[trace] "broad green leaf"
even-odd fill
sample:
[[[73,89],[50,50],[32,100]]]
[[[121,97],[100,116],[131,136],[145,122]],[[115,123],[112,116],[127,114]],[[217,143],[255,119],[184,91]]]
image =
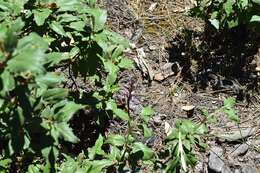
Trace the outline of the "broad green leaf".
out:
[[[152,132],[150,128],[147,128],[149,127],[145,124],[142,124],[143,132],[145,138],[151,137],[152,136]]]
[[[76,30],[77,31],[84,31],[84,26],[85,28],[86,23],[82,21],[77,21],[75,22],[71,22],[69,26],[71,28]]]
[[[44,92],[42,96],[44,96],[42,97],[48,101],[54,101],[56,102],[58,100],[62,100],[67,97],[68,93],[68,90],[63,88],[52,88],[54,89],[49,89],[45,92]]]
[[[52,146],[48,146],[50,147],[46,147],[41,150],[42,155],[45,159],[47,162],[47,164],[52,164],[53,166],[56,161],[59,153],[59,152],[56,147]]]
[[[10,60],[7,62],[8,66],[7,68],[11,71],[9,72],[17,73],[26,74],[30,73],[32,75],[36,75],[44,72],[45,70],[43,66],[45,55],[43,51],[39,49],[28,49],[28,50],[21,53],[14,57]]]
[[[258,15],[253,15],[250,20],[250,22],[260,22],[260,16]]]
[[[231,13],[233,13],[233,5],[234,1],[232,0],[227,0],[224,4],[223,6],[225,11],[228,17],[229,16],[230,16]]]
[[[230,98],[232,97],[225,99],[224,102],[224,106],[228,108],[230,108],[234,107],[235,103],[236,103],[234,98]]]
[[[240,120],[235,111],[233,108],[224,108],[224,111],[229,119],[236,122],[239,122]]]
[[[129,69],[134,67],[133,62],[133,61],[127,58],[122,58],[118,65],[119,67],[125,69]]]
[[[48,54],[47,55],[47,59],[46,63],[50,65],[47,65],[50,67],[60,64],[60,62],[66,60],[70,59],[70,57],[69,53],[65,52],[61,53],[62,52],[52,52]]]
[[[49,25],[51,29],[57,33],[62,36],[67,37],[67,35],[63,28],[63,26],[59,23],[55,21],[54,21]]]
[[[103,156],[104,154],[105,156],[105,153],[103,149],[102,150],[103,143],[103,139],[102,135],[99,135],[98,139],[96,141],[94,146],[90,148],[88,148],[88,155],[89,159],[93,160],[94,159],[95,159],[96,154],[99,155]]]
[[[66,14],[62,14],[58,16],[58,21],[60,21],[60,23],[64,23],[62,22],[67,23],[76,21],[80,18],[79,17],[71,14],[65,13]]]
[[[106,142],[106,143],[116,146],[123,146],[124,145],[126,141],[125,137],[120,135],[110,134],[107,139]]]
[[[141,112],[140,115],[143,120],[147,122],[148,122],[150,118],[154,113],[153,109],[149,106],[145,107],[144,107]]]
[[[77,104],[74,102],[67,102],[65,106],[61,108],[55,116],[56,116],[56,120],[60,122],[68,122],[73,116],[77,111],[83,108],[83,106],[79,104]]]
[[[39,173],[41,171],[38,165],[29,165],[27,173]]]
[[[151,149],[142,143],[140,142],[136,142],[133,144],[133,148],[132,152],[135,153],[139,151],[142,151],[143,152],[143,156],[142,159],[147,160],[151,159],[151,158],[153,155],[154,154],[152,149]]]
[[[106,156],[111,160],[119,160],[121,155],[121,151],[123,150],[119,150],[116,146],[112,146],[111,144],[110,149],[110,153]]]
[[[250,0],[241,0],[241,7],[243,8],[247,8],[249,1]]]
[[[191,144],[189,140],[188,139],[184,139],[182,142],[185,148],[189,151],[191,151]]]
[[[90,169],[87,170],[86,173],[101,173],[103,169],[108,167],[114,164],[114,161],[103,159],[101,160],[95,160],[91,162],[90,161],[91,165]]]
[[[9,3],[4,1],[0,1],[0,9],[2,9],[4,11],[11,11],[12,9],[12,5]]]
[[[34,15],[34,19],[37,25],[40,26],[44,24],[46,19],[47,19],[52,12],[50,9],[44,8],[42,9],[37,9],[32,11]]]
[[[46,73],[46,74],[42,76],[38,76],[36,79],[37,84],[40,86],[53,87],[58,85],[56,84],[60,84],[63,80],[64,82],[64,77],[54,72],[50,72]]]
[[[7,169],[10,165],[12,162],[12,160],[8,158],[6,159],[1,158],[0,161],[0,173],[2,171],[2,167],[3,168]]]
[[[55,124],[55,127],[60,134],[66,142],[67,141],[73,143],[77,143],[79,140],[74,134],[72,130],[66,122],[61,122],[63,123],[59,123]]]
[[[3,90],[4,92],[8,92],[14,89],[15,87],[15,81],[13,76],[6,70],[1,74],[2,86],[3,84]]]
[[[77,166],[78,166],[76,161],[69,156],[64,155],[66,159],[66,161],[62,163],[61,167],[60,170],[61,168],[61,173],[70,173],[74,172],[72,173],[76,172],[77,168]]]
[[[125,121],[129,121],[129,118],[128,113],[121,109],[117,108],[113,110],[113,113],[117,116],[115,117],[119,117],[121,119]]]
[[[34,50],[39,49],[45,52],[48,48],[48,42],[44,41],[44,39],[35,33],[28,34],[30,35],[24,37],[20,40],[18,42],[17,48],[15,52],[14,51],[14,56],[22,52],[27,52],[28,49]],[[35,58],[37,58],[36,56]]]
[[[58,10],[59,12],[64,11],[76,11],[82,8],[87,8],[83,5],[85,4],[80,3],[82,2],[78,0],[56,0],[57,5],[59,9]]]
[[[117,66],[113,63],[110,61],[104,61],[103,64],[104,62],[104,67],[105,69],[108,73],[106,81],[108,85],[111,85],[115,83],[113,82],[115,82],[117,78],[117,74],[119,70],[118,66]]]
[[[103,10],[96,8],[83,8],[79,11],[82,13],[87,13],[91,15],[92,15],[93,19],[92,24],[93,22],[93,30],[94,32],[98,32],[104,29],[105,24],[107,19],[107,14],[105,10]]]

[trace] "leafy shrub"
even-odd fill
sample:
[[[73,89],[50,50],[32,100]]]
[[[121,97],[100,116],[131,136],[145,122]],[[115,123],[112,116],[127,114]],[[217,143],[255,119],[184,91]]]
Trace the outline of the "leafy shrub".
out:
[[[103,110],[107,108],[106,104],[111,100],[112,95],[118,88],[116,83],[117,77],[117,73],[122,69],[127,68],[132,66],[131,61],[123,57],[123,52],[128,46],[128,42],[121,36],[109,30],[105,27],[106,17],[106,11],[99,9],[95,7],[95,0],[84,1],[78,0],[15,0],[17,1],[5,0],[0,2],[0,52],[1,66],[0,77],[1,81],[0,102],[0,128],[1,170],[18,171],[25,171],[28,164],[34,162],[41,167],[45,160],[47,164],[43,168],[47,170],[55,171],[55,164],[59,155],[63,149],[60,144],[62,140],[74,143],[79,141],[69,124],[69,121],[78,110],[83,108],[89,103],[79,104],[76,103],[78,98],[71,97],[69,89],[61,87],[68,79],[59,73],[61,67],[68,68],[77,80],[92,81],[97,88],[93,95],[97,99],[96,108]],[[82,88],[76,88],[77,92],[86,93]]]
[[[220,30],[229,28],[233,28],[239,25],[245,25],[255,23],[259,23],[260,21],[260,14],[259,10],[260,6],[260,1],[258,0],[222,0],[218,1],[210,0],[199,0],[195,1],[197,2],[196,6],[191,10],[191,14],[202,18],[206,21],[209,21],[211,25],[213,25],[216,29],[220,29]]]

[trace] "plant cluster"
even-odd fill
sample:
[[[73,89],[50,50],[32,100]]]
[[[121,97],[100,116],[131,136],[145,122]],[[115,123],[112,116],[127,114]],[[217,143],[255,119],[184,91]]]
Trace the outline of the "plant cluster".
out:
[[[236,27],[240,25],[257,24],[257,22],[259,26],[260,18],[260,14],[259,10],[260,6],[260,1],[258,0],[221,0],[217,1],[213,0],[198,0],[196,1],[196,5],[192,10],[191,8],[191,13],[192,15],[197,16],[207,21],[213,26],[217,29],[223,30],[224,29],[228,29]]]
[[[114,111],[115,116],[124,120],[128,117],[114,105],[111,107],[112,94],[118,89],[116,82],[118,72],[122,69],[132,67],[132,62],[123,56],[123,52],[128,46],[128,42],[122,37],[106,28],[105,24],[107,15],[105,11],[95,7],[96,1],[66,0],[34,0],[5,0],[0,2],[0,61],[1,66],[0,77],[1,81],[0,92],[0,150],[1,164],[0,171],[5,172],[26,172],[29,164],[28,171],[39,172],[31,163],[43,165],[45,171],[55,172],[55,164],[62,151],[61,141],[65,141],[76,144],[79,140],[73,132],[69,122],[75,113],[86,107],[87,103],[79,104],[78,98],[73,97],[69,88],[62,87],[67,79],[59,72],[61,68],[69,69],[76,79],[91,82],[99,88],[91,95],[96,99],[95,108],[101,110],[105,109]],[[86,94],[84,90],[77,88],[77,93]]]

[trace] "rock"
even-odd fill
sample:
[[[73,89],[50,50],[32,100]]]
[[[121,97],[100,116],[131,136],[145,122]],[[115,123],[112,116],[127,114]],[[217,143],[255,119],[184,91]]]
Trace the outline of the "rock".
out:
[[[225,133],[217,134],[217,135],[219,139],[219,140],[225,142],[223,141],[231,142],[238,141],[245,138],[249,137],[255,134],[257,130],[258,129],[254,127],[250,128],[252,127],[243,129],[238,129],[228,132],[229,133]]]
[[[223,166],[221,173],[233,173],[231,169],[229,168],[231,167],[229,167],[225,165],[226,166]]]
[[[242,169],[242,173],[257,173],[257,170],[254,166],[250,165],[246,165],[242,166],[242,167],[241,171]]]
[[[238,146],[232,154],[233,157],[240,156],[240,155],[244,155],[248,150],[248,148],[249,148],[247,144],[242,144]]]
[[[241,173],[240,169],[235,169],[235,172],[233,173]]]
[[[260,154],[257,154],[255,157],[256,164],[259,164],[260,162]]]
[[[211,170],[216,172],[219,173],[221,172],[223,167],[224,167],[224,163],[222,159],[221,158],[221,157],[223,153],[223,149],[219,147],[212,147],[210,153],[209,157],[209,161],[208,166],[209,164],[209,169],[211,169]]]

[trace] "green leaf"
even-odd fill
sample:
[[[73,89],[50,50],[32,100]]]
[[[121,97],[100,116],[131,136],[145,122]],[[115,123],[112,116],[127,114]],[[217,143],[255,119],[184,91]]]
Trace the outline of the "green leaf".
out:
[[[129,69],[134,67],[133,62],[133,61],[127,58],[122,58],[118,65],[120,68],[125,69]]]
[[[230,98],[232,97],[225,99],[224,102],[224,106],[228,108],[230,108],[234,107],[235,103],[236,103],[234,98]]]
[[[126,142],[126,141],[125,137],[120,135],[110,134],[107,139],[106,142],[106,143],[116,146],[123,146]]]
[[[82,8],[86,8],[87,7],[83,5],[85,4],[80,3],[82,2],[78,0],[57,0],[56,2],[59,9],[58,10],[59,12],[66,11],[76,11]]]
[[[95,160],[95,156],[98,155],[105,155],[105,153],[103,149],[102,151],[103,139],[102,135],[99,135],[98,139],[96,140],[95,144],[92,148],[88,148],[88,155],[89,159],[93,160],[94,158]]]
[[[233,0],[227,0],[223,5],[225,11],[228,17],[229,16],[230,16],[231,13],[233,13],[233,2],[234,4]]]
[[[54,89],[49,89],[45,92],[44,92],[42,96],[44,96],[42,97],[48,101],[54,101],[56,102],[58,100],[62,100],[67,97],[68,93],[68,90],[63,88],[52,88]]]
[[[33,33],[29,34],[30,35],[24,37],[20,40],[19,40],[16,51],[14,52],[14,56],[18,54],[23,52],[27,52],[28,49],[35,50],[35,49],[39,49],[45,52],[48,48],[49,47],[48,42],[44,41],[44,39],[37,34],[36,33]]]
[[[260,5],[260,0],[252,0],[253,2],[259,5]]]
[[[105,24],[107,19],[107,14],[105,10],[103,10],[96,8],[83,8],[79,11],[82,13],[87,13],[93,16],[93,22],[92,20],[93,26],[93,31],[95,32],[99,32],[104,29]]]
[[[241,7],[243,8],[247,8],[249,1],[247,0],[241,0]]]
[[[6,70],[1,74],[2,86],[3,84],[3,90],[4,92],[8,92],[14,89],[15,87],[15,81],[13,76]]]
[[[12,162],[12,160],[8,158],[6,159],[2,159],[1,157],[0,162],[0,172],[1,172],[3,168],[7,169],[9,167]],[[6,171],[7,171],[8,170],[6,170]]]
[[[35,50],[28,49],[27,51],[19,54],[8,61],[8,67],[7,67],[11,72],[16,73],[26,74],[30,73],[32,75],[36,75],[44,72],[45,70],[43,66],[45,55],[43,51],[39,49],[33,49]]]
[[[79,18],[76,16],[71,14],[65,13],[66,14],[62,14],[58,16],[58,21],[60,21],[60,23],[64,23],[62,22],[67,23],[77,21]]]
[[[110,148],[110,152],[107,157],[111,160],[119,160],[121,155],[121,151],[120,153],[121,149],[120,151],[116,146],[112,146],[111,144]]]
[[[50,65],[47,65],[50,67],[60,64],[60,62],[66,60],[70,59],[70,57],[69,53],[65,52],[61,53],[62,52],[52,52],[48,54],[47,55],[47,59],[46,63]]]
[[[153,155],[153,150],[148,147],[142,143],[140,142],[136,142],[133,144],[133,148],[132,152],[135,153],[139,151],[142,151],[143,152],[143,156],[142,159],[147,160],[151,159],[151,158]]]
[[[34,19],[37,25],[40,26],[44,24],[45,22],[45,21],[52,12],[50,9],[44,8],[42,9],[37,9],[32,11],[34,15]]]
[[[119,117],[121,119],[125,121],[129,121],[129,118],[128,113],[121,109],[117,108],[113,110],[113,113],[117,116],[115,117]]]
[[[77,143],[79,140],[74,134],[72,130],[66,122],[61,122],[63,123],[59,123],[55,124],[55,127],[57,131],[58,131],[65,141],[67,141],[73,143]]]
[[[117,78],[117,74],[119,70],[118,66],[117,66],[111,61],[103,61],[104,67],[105,69],[108,73],[106,81],[108,84],[109,85],[115,84],[113,83],[115,82]]]
[[[53,22],[49,25],[51,29],[57,33],[58,34],[62,36],[67,37],[67,35],[63,28],[61,24],[55,21],[51,21]]]
[[[148,128],[148,126],[146,124],[142,124],[143,131],[145,139],[146,138],[148,138],[152,136],[152,132],[150,128]]]
[[[50,72],[46,73],[46,74],[42,76],[38,76],[36,79],[36,81],[39,86],[43,86],[47,88],[48,87],[54,87],[58,85],[56,84],[60,84],[63,80],[64,82],[64,77],[54,72]]]
[[[228,109],[230,108],[225,108],[224,111],[229,119],[236,122],[239,122],[240,120],[236,113],[234,109],[232,108]]]
[[[250,22],[260,22],[260,16],[258,15],[253,15],[250,20]]]
[[[104,169],[114,164],[114,162],[110,160],[103,159],[101,160],[95,160],[91,162],[90,170],[89,168],[86,172],[87,173],[101,173],[103,169]]]
[[[56,116],[56,120],[60,122],[68,122],[73,116],[77,111],[83,108],[83,106],[79,104],[77,104],[74,102],[67,102],[64,107],[61,108],[55,116]]]
[[[85,28],[86,23],[82,21],[77,21],[75,22],[71,22],[69,26],[71,28],[76,30],[77,31],[84,31],[84,26]]]
[[[142,119],[146,122],[148,122],[150,117],[154,114],[154,113],[153,109],[149,106],[145,107],[144,107],[141,112],[140,115]]]

